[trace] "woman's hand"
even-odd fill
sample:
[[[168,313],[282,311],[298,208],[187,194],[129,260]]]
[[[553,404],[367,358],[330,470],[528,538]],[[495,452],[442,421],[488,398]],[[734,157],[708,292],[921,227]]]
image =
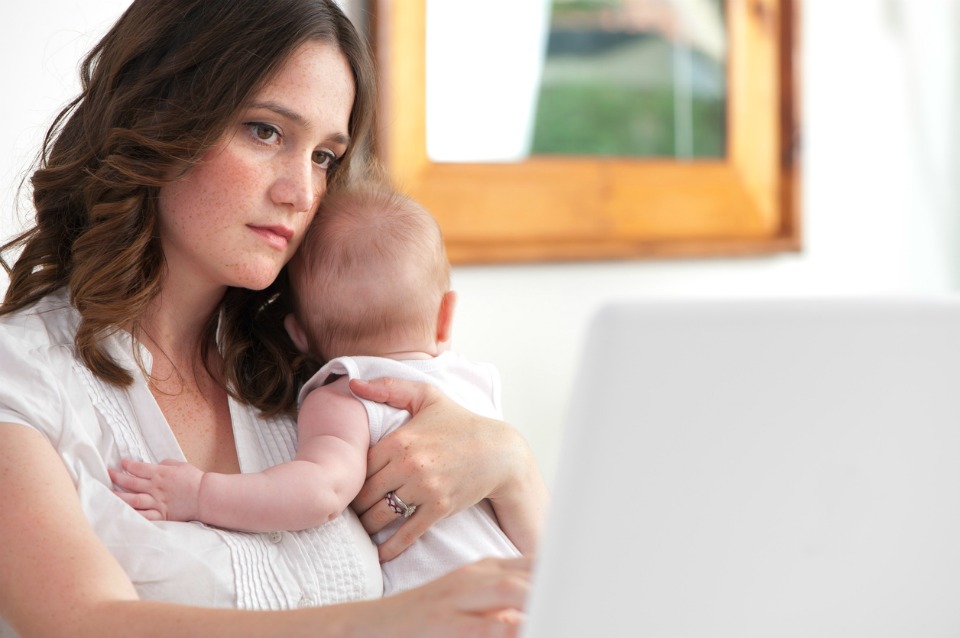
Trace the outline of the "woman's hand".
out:
[[[533,553],[546,508],[547,491],[526,441],[514,428],[500,421],[481,417],[463,408],[431,385],[394,379],[380,379],[368,382],[352,380],[349,387],[357,396],[409,411],[413,416],[412,420],[374,445],[368,456],[367,481],[352,504],[368,532],[375,533],[400,516],[384,498],[391,492],[416,510],[379,549],[381,562],[392,560],[438,521],[488,498],[493,506],[502,529],[523,554]]]
[[[367,611],[374,614],[387,614],[381,618],[369,618],[369,626],[376,626],[378,620],[383,620],[390,635],[426,638],[453,636],[500,637],[514,637],[518,635],[530,586],[531,563],[529,558],[511,559],[487,559],[467,565],[425,585],[380,600]]]

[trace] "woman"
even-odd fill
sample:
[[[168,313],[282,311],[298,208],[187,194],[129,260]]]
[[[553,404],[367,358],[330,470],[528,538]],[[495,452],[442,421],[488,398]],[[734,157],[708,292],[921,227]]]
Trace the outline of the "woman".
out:
[[[409,408],[416,416],[403,432],[371,449],[367,483],[354,503],[364,527],[350,511],[322,528],[291,533],[241,534],[195,524],[149,523],[112,494],[109,473],[124,455],[149,460],[180,458],[211,472],[254,471],[291,458],[295,447],[291,412],[298,381],[312,369],[286,338],[281,319],[287,313],[285,269],[324,194],[359,170],[370,145],[374,91],[370,57],[350,24],[333,3],[325,0],[137,0],[84,61],[82,94],[56,121],[45,142],[41,165],[32,178],[37,224],[4,249],[21,247],[0,316],[0,528],[0,635],[186,635],[344,635],[379,632],[391,635],[511,635],[527,589],[528,562],[485,561],[397,597],[377,600],[380,568],[368,536],[396,518],[384,497],[391,492],[419,509],[379,552],[382,561],[397,555],[436,520],[489,497],[508,535],[535,536],[546,494],[527,447],[509,427],[464,413],[429,388],[386,382],[355,386],[365,397]]]

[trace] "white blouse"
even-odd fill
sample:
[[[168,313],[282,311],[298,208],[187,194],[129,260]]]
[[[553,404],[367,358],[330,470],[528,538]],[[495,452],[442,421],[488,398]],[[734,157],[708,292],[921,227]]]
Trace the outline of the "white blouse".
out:
[[[130,388],[118,388],[97,379],[75,354],[74,337],[79,318],[64,289],[45,298],[32,307],[0,319],[0,421],[21,424],[39,430],[58,451],[76,486],[81,505],[96,533],[126,571],[142,598],[207,606],[252,609],[281,609],[329,604],[382,595],[382,580],[376,549],[351,510],[322,527],[296,532],[247,533],[223,530],[199,523],[149,522],[113,494],[107,468],[120,468],[120,459],[126,457],[156,463],[166,458],[186,460],[133,357],[135,345],[129,334],[121,330],[104,341],[110,356],[130,370],[135,380]],[[262,418],[255,408],[230,400],[230,410],[241,472],[257,472],[295,457],[296,425],[290,417]],[[149,370],[150,354],[140,346],[143,363]],[[13,634],[0,619],[0,636]]]

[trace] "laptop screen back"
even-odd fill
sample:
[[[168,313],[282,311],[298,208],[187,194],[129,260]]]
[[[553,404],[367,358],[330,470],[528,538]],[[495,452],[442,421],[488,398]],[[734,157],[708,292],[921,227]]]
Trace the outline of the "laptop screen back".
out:
[[[960,301],[902,300],[659,301],[608,306],[598,314],[589,332],[572,399],[545,539],[539,555],[525,638],[601,636],[821,637],[960,636]]]

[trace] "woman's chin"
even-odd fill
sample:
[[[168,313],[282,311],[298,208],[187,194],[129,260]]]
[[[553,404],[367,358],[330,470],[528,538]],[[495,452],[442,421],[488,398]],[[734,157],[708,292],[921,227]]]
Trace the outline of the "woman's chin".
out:
[[[279,274],[279,268],[264,268],[262,269],[251,269],[241,275],[236,277],[232,285],[236,287],[257,291],[265,289],[273,283]]]

